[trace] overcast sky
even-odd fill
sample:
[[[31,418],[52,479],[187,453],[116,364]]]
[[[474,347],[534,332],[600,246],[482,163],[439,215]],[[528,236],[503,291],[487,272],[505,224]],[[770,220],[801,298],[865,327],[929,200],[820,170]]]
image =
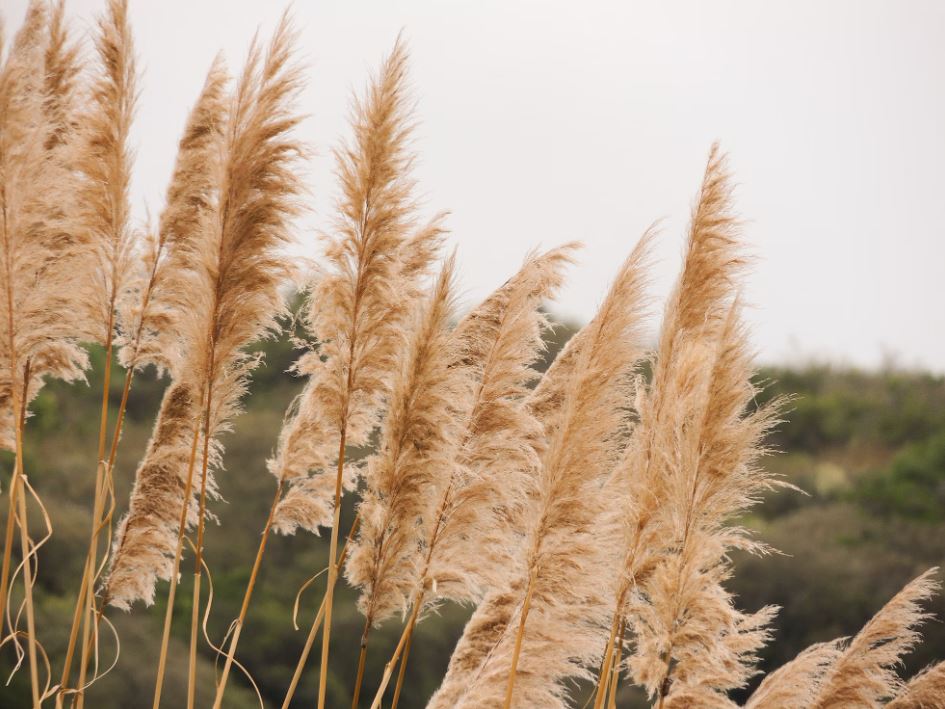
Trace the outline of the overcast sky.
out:
[[[720,140],[737,177],[737,203],[757,265],[745,288],[757,347],[764,362],[827,359],[874,367],[887,360],[945,371],[945,3],[934,0],[610,2],[373,2],[297,0],[293,9],[310,83],[303,97],[304,137],[317,151],[309,172],[315,226],[328,226],[334,190],[329,150],[345,132],[351,90],[360,90],[402,29],[410,47],[412,79],[418,101],[418,177],[429,211],[446,209],[461,263],[464,302],[469,306],[509,276],[529,249],[579,239],[586,245],[554,312],[581,320],[591,316],[618,264],[650,222],[662,219],[654,293],[665,296],[678,269],[688,215],[712,140]],[[284,6],[280,3],[240,0],[132,0],[131,14],[143,78],[134,142],[137,153],[135,197],[137,213],[159,211],[180,130],[215,52],[223,50],[232,68],[238,69],[256,27],[269,34]],[[103,3],[97,0],[71,0],[70,9],[85,32]],[[26,0],[3,0],[9,25],[19,24]]]

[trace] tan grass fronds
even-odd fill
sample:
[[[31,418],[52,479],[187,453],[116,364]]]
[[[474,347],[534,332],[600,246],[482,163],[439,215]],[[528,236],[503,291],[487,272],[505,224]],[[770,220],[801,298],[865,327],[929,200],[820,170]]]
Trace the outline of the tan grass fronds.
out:
[[[538,375],[532,367],[544,347],[542,336],[549,325],[538,307],[561,287],[576,244],[569,244],[542,254],[530,255],[520,270],[492,295],[460,321],[452,336],[459,342],[462,366],[470,368],[476,385],[449,480],[439,502],[431,536],[424,547],[417,549],[418,591],[422,589],[426,606],[444,598],[459,602],[480,602],[488,589],[501,587],[507,579],[507,569],[518,561],[525,508],[534,495],[540,461],[531,442],[541,435],[541,426],[525,403],[529,385]]]
[[[192,306],[187,299],[193,297],[186,279],[194,274],[197,252],[195,242],[211,229],[216,207],[220,155],[227,105],[225,87],[229,77],[218,60],[209,71],[204,87],[193,109],[180,142],[176,164],[157,234],[152,239],[132,292],[126,294],[122,320],[126,324],[121,358],[127,367],[140,367],[149,362],[170,370],[176,381],[165,393],[150,444],[138,468],[129,504],[129,511],[116,530],[109,576],[105,581],[105,594],[113,604],[127,610],[135,599],[152,604],[156,579],[167,580],[171,574],[195,425],[199,422],[202,393],[189,381],[183,368],[185,352],[176,337],[180,317]],[[189,513],[189,526],[196,521],[197,512],[195,507]]]
[[[876,707],[899,693],[903,684],[895,671],[903,656],[910,651],[920,638],[917,627],[930,616],[921,607],[922,602],[930,598],[940,585],[933,579],[939,570],[933,567],[909,583],[874,616],[849,643],[824,678],[815,702],[811,706],[816,709],[851,709]]]
[[[52,7],[48,27],[48,41],[44,56],[44,81],[45,111],[50,128],[45,145],[48,150],[69,146],[75,138],[78,122],[76,114],[76,104],[81,88],[80,82],[82,69],[79,44],[70,38],[65,19],[65,0],[59,0]]]
[[[95,41],[98,63],[89,87],[88,107],[80,117],[80,135],[75,167],[81,176],[78,195],[77,218],[83,239],[89,250],[88,282],[77,284],[84,287],[75,289],[77,303],[86,312],[77,312],[77,317],[84,317],[85,336],[90,340],[107,345],[112,342],[115,308],[130,269],[136,235],[130,223],[129,189],[131,180],[132,154],[128,141],[137,97],[135,60],[126,0],[109,0],[106,14],[99,19]]]
[[[815,644],[802,652],[793,660],[766,676],[745,705],[746,709],[780,709],[784,707],[808,707],[814,703],[826,673],[835,662],[840,655],[837,641]]]
[[[177,322],[191,304],[186,279],[196,266],[198,237],[211,227],[209,221],[214,214],[221,148],[226,123],[228,75],[221,58],[217,57],[210,69],[199,97],[191,111],[179,143],[176,161],[157,230],[150,232],[119,304],[120,358],[123,367],[137,369],[153,363],[159,370],[167,369],[175,376],[181,376],[180,360],[183,353],[176,337]]]
[[[238,412],[249,374],[260,358],[244,350],[247,345],[275,331],[285,308],[282,287],[293,274],[281,251],[290,241],[290,222],[299,210],[297,199],[301,189],[295,167],[304,150],[290,134],[300,119],[290,109],[300,83],[300,71],[289,64],[293,37],[287,17],[283,18],[265,55],[254,42],[230,107],[215,183],[198,170],[200,162],[186,163],[197,196],[213,183],[212,208],[206,215],[202,198],[186,197],[192,210],[171,211],[163,223],[171,229],[197,230],[183,242],[178,236],[167,258],[167,268],[174,278],[174,292],[166,297],[186,299],[176,306],[178,342],[166,346],[160,361],[173,363],[174,387],[187,392],[195,412],[171,404],[169,391],[157,426],[176,428],[177,417],[161,422],[166,408],[190,419],[190,438],[155,436],[155,441],[166,441],[174,450],[149,451],[139,471],[138,486],[145,495],[143,472],[158,476],[151,484],[170,491],[179,485],[180,463],[189,453],[198,423],[210,452],[210,468],[218,468],[222,450],[217,439]],[[160,578],[175,555],[174,544],[153,549],[147,557],[155,576]],[[144,503],[122,524],[123,529],[150,533],[153,511]],[[120,594],[109,581],[108,594],[126,603],[141,597],[138,583]],[[219,65],[215,65],[205,98],[213,105],[219,100]],[[118,552],[112,567],[113,578],[128,579],[128,573],[116,574],[120,558],[140,566],[141,560]],[[180,513],[185,500],[180,496],[173,510],[166,510],[167,520]],[[211,472],[207,469],[205,487],[210,497],[216,489]],[[199,475],[190,492],[196,496],[205,482]],[[193,118],[203,122],[209,115],[198,109]],[[170,536],[160,533],[156,538],[168,542]],[[201,525],[199,513],[189,521]],[[175,465],[163,464],[168,457]]]
[[[585,668],[602,650],[601,625],[606,622],[607,600],[599,580],[601,564],[609,555],[597,538],[598,526],[610,504],[600,490],[615,463],[628,426],[623,404],[630,396],[633,369],[641,355],[644,271],[651,235],[647,233],[627,260],[589,329],[568,382],[558,428],[542,456],[536,496],[526,512],[524,550],[519,564],[509,571],[508,582],[522,589],[511,625],[484,661],[477,676],[467,681],[467,690],[457,706],[502,706],[510,689],[514,689],[512,706],[562,706],[565,689],[561,682],[570,677],[586,677]],[[486,602],[478,608],[470,623],[477,624],[496,613]],[[519,629],[518,637],[512,630],[513,625]]]
[[[945,661],[925,669],[908,681],[893,701],[886,705],[887,709],[945,709]]]
[[[402,332],[418,287],[418,279],[429,270],[438,251],[443,232],[440,218],[419,229],[416,224],[411,167],[414,158],[409,150],[412,122],[406,72],[407,51],[400,39],[363,99],[355,101],[353,112],[353,142],[334,151],[341,188],[335,234],[329,238],[325,256],[330,268],[312,289],[305,323],[318,344],[295,364],[295,371],[309,379],[282,431],[276,456],[268,463],[271,473],[292,484],[275,515],[275,529],[290,534],[300,527],[316,533],[319,527],[332,525],[335,483],[333,464],[341,434],[350,448],[365,445],[376,426],[404,341]],[[351,468],[345,485],[353,485],[356,468]]]
[[[45,3],[31,2],[24,23],[16,35],[0,71],[0,205],[3,215],[0,237],[2,265],[0,284],[4,306],[0,309],[0,423],[0,447],[14,450],[15,411],[19,409],[18,399],[25,389],[28,403],[38,394],[45,378],[52,377],[72,381],[83,378],[88,362],[85,353],[80,349],[70,315],[73,307],[70,299],[78,257],[67,234],[59,206],[72,203],[74,183],[58,153],[45,147],[58,126],[46,107],[47,88],[43,82],[45,54],[49,44]],[[28,362],[30,379],[26,387],[23,380]]]
[[[493,655],[503,638],[509,634],[512,621],[520,605],[524,592],[524,584],[515,580],[507,589],[490,592],[482,601],[468,622],[450,658],[448,669],[439,687],[427,705],[427,709],[453,709],[460,706],[462,701],[469,701],[466,697],[470,683],[478,678],[485,661]],[[561,706],[559,702],[549,706]]]
[[[346,564],[346,576],[351,583],[362,590],[358,608],[373,623],[379,623],[408,605],[416,579],[416,570],[408,563],[417,547],[427,542],[432,529],[434,509],[459,443],[462,417],[471,395],[471,382],[467,370],[452,365],[457,359],[456,347],[448,328],[453,309],[452,297],[454,262],[452,257],[446,263],[432,293],[411,333],[407,351],[393,385],[389,412],[384,424],[380,452],[369,463],[365,472],[366,489],[359,505],[360,531]]]
[[[147,606],[154,602],[155,585],[158,579],[168,581],[173,570],[173,558],[177,544],[180,510],[183,500],[191,448],[193,444],[195,425],[200,415],[200,401],[185,384],[172,384],[165,392],[150,443],[137,471],[129,511],[116,530],[109,574],[104,583],[104,594],[109,603],[127,611],[136,600],[143,600]],[[192,500],[188,515],[188,525],[193,526],[198,518],[196,504]]]
[[[724,159],[713,146],[692,220],[684,266],[666,310],[650,387],[641,390],[635,405],[639,419],[614,480],[615,496],[623,493],[620,573],[616,578],[613,628],[625,617],[634,638],[634,651],[627,660],[635,680],[670,706],[690,702],[712,705],[724,700],[727,690],[742,686],[753,673],[754,654],[767,638],[766,625],[774,609],[746,615],[736,610],[721,583],[731,574],[726,555],[732,547],[765,549],[746,538],[742,530],[725,526],[730,518],[756,501],[759,493],[773,483],[754,463],[763,452],[760,441],[773,423],[775,406],[748,412],[756,391],[752,384],[751,353],[734,298],[738,275],[743,266]]]
[[[644,541],[632,540],[625,572],[636,583],[626,602],[635,638],[635,652],[629,663],[636,681],[664,700],[666,707],[697,700],[709,704],[719,701],[729,690],[743,686],[755,672],[756,653],[769,637],[765,627],[775,612],[771,607],[747,615],[735,609],[730,595],[722,585],[731,572],[728,554],[733,547],[763,552],[765,547],[749,539],[741,528],[726,526],[732,517],[756,502],[760,492],[773,486],[769,477],[755,463],[764,450],[760,443],[774,421],[777,403],[752,411],[748,409],[757,392],[751,383],[752,369],[746,334],[737,317],[738,305],[733,305],[707,369],[697,361],[680,371],[703,374],[701,378],[676,390],[690,395],[690,404],[677,397],[668,400],[685,408],[675,410],[672,437],[658,441],[651,455],[661,458],[665,497],[656,500],[656,511],[632,509],[631,535],[645,520]],[[633,488],[637,494],[646,494],[639,484]]]
[[[488,588],[503,586],[524,532],[521,523],[526,505],[533,496],[539,461],[531,441],[541,434],[541,427],[523,401],[530,383],[537,375],[531,366],[544,346],[542,336],[548,324],[538,306],[558,289],[576,244],[569,244],[541,255],[531,254],[521,269],[482,303],[462,319],[452,334],[455,360],[448,367],[466,372],[469,402],[457,411],[461,431],[453,456],[443,471],[431,521],[409,554],[404,555],[398,574],[404,579],[404,609],[412,610],[399,643],[387,665],[373,704],[379,703],[399,659],[401,664],[393,701],[397,704],[406,668],[413,632],[425,611],[446,599],[461,602],[479,602]]]

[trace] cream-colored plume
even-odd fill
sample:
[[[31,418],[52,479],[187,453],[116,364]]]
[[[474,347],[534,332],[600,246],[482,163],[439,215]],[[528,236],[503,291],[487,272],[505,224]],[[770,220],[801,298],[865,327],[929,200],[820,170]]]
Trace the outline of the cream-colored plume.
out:
[[[150,443],[136,473],[128,512],[116,530],[110,573],[105,583],[107,595],[113,604],[127,609],[134,600],[143,599],[148,605],[152,604],[156,579],[168,579],[173,565],[171,556],[175,548],[195,425],[199,423],[202,394],[187,382],[185,352],[177,336],[179,315],[191,306],[188,279],[196,266],[196,243],[211,228],[216,206],[220,156],[226,120],[228,77],[219,60],[212,66],[180,140],[176,164],[157,234],[153,237],[132,290],[126,297],[122,323],[127,323],[122,358],[124,366],[140,367],[151,362],[170,371],[176,382],[170,385],[164,395]],[[190,506],[188,524],[196,523],[197,507]]]
[[[810,705],[813,709],[871,709],[896,696],[902,688],[902,682],[895,671],[903,656],[910,651],[920,638],[917,627],[930,616],[921,607],[922,602],[930,598],[940,585],[933,579],[939,569],[932,568],[909,583],[874,616],[849,643],[824,677],[815,701]]]
[[[453,664],[430,706],[442,707],[459,693],[455,706],[503,706],[510,673],[518,655],[512,706],[563,706],[566,678],[586,676],[585,667],[598,657],[603,645],[601,629],[607,614],[605,595],[599,580],[600,564],[609,555],[598,539],[598,527],[610,502],[600,491],[615,462],[628,425],[623,404],[629,397],[633,370],[642,352],[643,272],[650,238],[647,234],[627,260],[608,295],[588,329],[566,386],[557,429],[542,455],[536,493],[525,514],[523,548],[518,564],[508,572],[507,588],[518,589],[512,619],[495,606],[508,607],[508,600],[499,590],[480,605],[470,622],[470,628],[488,629],[490,625],[507,625],[490,652],[481,658],[477,673],[461,675]],[[455,656],[470,664],[472,646],[483,648],[487,643],[476,632],[468,632],[457,648]],[[525,608],[529,609],[522,628],[520,656],[516,636]]]
[[[164,576],[172,566],[176,548],[164,544],[178,535],[176,523],[166,530],[164,520],[174,518],[171,509],[155,515],[149,500],[143,500],[148,488],[179,489],[175,503],[178,516],[186,503],[182,496],[189,466],[178,464],[189,457],[199,428],[210,453],[210,468],[218,467],[222,450],[218,438],[238,412],[250,373],[260,357],[245,350],[247,345],[278,330],[278,319],[286,310],[284,287],[294,274],[283,252],[291,240],[291,221],[299,210],[300,185],[297,168],[304,149],[291,133],[301,118],[291,110],[301,83],[301,71],[290,63],[293,37],[288,18],[284,15],[265,54],[255,41],[229,107],[220,160],[211,162],[209,170],[218,165],[209,215],[200,208],[180,216],[184,224],[193,224],[196,236],[168,253],[168,266],[186,306],[178,309],[176,325],[178,356],[168,349],[164,361],[171,362],[175,380],[164,401],[156,433],[139,473],[158,476],[146,485],[142,479],[136,485],[137,502],[121,527],[106,593],[111,603],[124,606],[139,598],[149,600],[154,578]],[[131,540],[131,534],[152,536],[153,542],[144,559],[123,552],[122,548],[142,549],[145,543]],[[162,435],[162,426],[177,432],[180,417],[189,419],[191,436]],[[127,563],[147,580],[121,587],[118,580],[134,578],[121,567]],[[215,488],[209,470],[205,488],[211,496]],[[204,482],[198,478],[191,489],[194,495]],[[201,521],[190,514],[190,523]],[[204,114],[197,109],[195,120]]]
[[[366,488],[359,506],[361,524],[358,538],[348,559],[346,574],[349,582],[362,590],[358,607],[371,623],[380,623],[408,603],[415,581],[415,571],[409,563],[415,549],[428,539],[432,529],[435,504],[447,480],[461,432],[461,419],[471,395],[471,380],[466,369],[454,366],[458,353],[448,328],[453,308],[452,299],[454,265],[452,257],[447,263],[411,334],[407,350],[393,385],[389,412],[384,424],[380,452],[370,460],[365,475]]]
[[[76,183],[57,136],[63,135],[65,124],[74,119],[71,93],[76,71],[75,59],[65,37],[58,11],[50,24],[44,2],[31,2],[23,24],[10,47],[0,73],[0,205],[4,217],[0,226],[0,290],[4,304],[0,312],[0,447],[10,450],[15,448],[14,422],[21,409],[25,410],[48,376],[71,381],[82,378],[89,361],[77,342],[79,333],[73,323],[73,286],[86,272],[82,249],[78,246],[70,206],[74,204]]]
[[[443,233],[440,217],[419,228],[416,223],[409,142],[412,129],[406,72],[407,52],[400,40],[362,101],[356,101],[353,113],[354,142],[335,151],[341,190],[335,234],[329,239],[325,256],[330,268],[312,288],[305,322],[318,344],[295,364],[294,371],[309,378],[282,429],[276,454],[269,462],[269,470],[281,481],[291,484],[276,512],[273,526],[282,533],[293,533],[300,527],[313,532],[332,523],[336,475],[334,467],[341,436],[349,447],[365,446],[376,426],[403,348],[405,324],[419,293],[419,279],[426,275],[436,258]],[[355,484],[357,469],[349,465],[346,487]]]

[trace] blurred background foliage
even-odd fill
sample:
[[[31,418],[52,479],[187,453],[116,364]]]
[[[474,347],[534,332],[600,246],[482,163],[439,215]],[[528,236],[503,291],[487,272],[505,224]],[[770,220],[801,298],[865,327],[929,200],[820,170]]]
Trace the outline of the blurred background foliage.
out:
[[[894,368],[869,373],[827,365],[767,368],[758,374],[765,387],[762,397],[793,395],[771,444],[778,452],[764,460],[771,470],[802,490],[774,492],[743,522],[780,552],[764,558],[737,556],[731,585],[741,608],[754,610],[768,603],[782,606],[761,666],[766,670],[778,666],[812,643],[852,634],[907,581],[929,566],[945,564],[945,377]],[[96,350],[88,385],[49,384],[37,399],[27,428],[25,470],[44,501],[54,525],[54,535],[41,551],[37,590],[39,634],[56,670],[60,668],[89,528],[103,353]],[[245,412],[225,440],[227,469],[217,476],[226,501],[213,507],[221,523],[207,528],[207,558],[212,573],[213,605],[207,627],[210,638],[219,644],[238,608],[275,483],[265,469],[287,406],[302,386],[287,370],[298,354],[288,337],[261,344],[266,359],[255,373]],[[320,578],[302,598],[298,630],[293,630],[292,607],[299,586],[327,565],[327,538],[303,534],[271,539],[237,658],[251,670],[267,706],[280,706],[324,585]],[[108,613],[122,640],[117,667],[89,690],[86,706],[102,709],[150,706],[166,588],[161,585],[155,607]],[[446,604],[417,627],[401,707],[422,707],[439,682],[470,610]],[[125,509],[137,462],[146,445],[165,383],[149,371],[135,379],[115,474],[119,516]],[[349,707],[362,620],[354,607],[355,594],[345,587],[336,606],[332,643],[329,706]],[[192,556],[185,558],[164,705],[184,706]],[[395,620],[372,635],[362,704],[366,707],[401,629]],[[907,661],[910,674],[934,659],[945,659],[945,604],[939,597],[931,608],[939,618],[924,627],[925,641]],[[28,673],[24,666],[0,692],[0,707],[28,706]],[[259,706],[248,681],[235,672],[224,705],[237,709]],[[201,646],[199,706],[210,704],[215,655],[205,643]],[[292,707],[311,706],[316,693],[317,662],[310,661]],[[575,329],[563,324],[550,335],[544,367]],[[17,659],[10,645],[0,650],[4,680]],[[100,659],[107,664],[114,658],[114,639],[104,632]],[[620,706],[645,706],[638,695],[625,688],[620,697]],[[112,381],[113,412],[121,397],[121,372]],[[31,514],[34,536],[42,536],[41,516],[34,505]],[[12,460],[2,462],[6,490]],[[576,685],[575,693],[583,698],[587,688]],[[350,498],[343,518],[352,519]]]

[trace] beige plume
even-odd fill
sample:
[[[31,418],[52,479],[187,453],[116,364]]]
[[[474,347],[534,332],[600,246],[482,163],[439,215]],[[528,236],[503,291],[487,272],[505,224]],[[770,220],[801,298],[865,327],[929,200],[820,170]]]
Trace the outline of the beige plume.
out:
[[[449,335],[448,326],[453,309],[452,298],[454,264],[452,257],[446,264],[410,338],[407,351],[393,386],[390,409],[384,426],[380,453],[369,462],[365,475],[366,488],[359,506],[361,522],[360,533],[346,564],[347,579],[362,590],[358,608],[372,623],[379,623],[407,604],[415,581],[415,572],[407,562],[417,547],[429,538],[435,505],[459,443],[461,417],[471,394],[471,382],[467,369],[450,366],[457,358],[455,342]]]
[[[190,293],[186,279],[195,267],[195,241],[209,230],[215,209],[219,159],[226,118],[226,93],[227,73],[217,60],[208,74],[204,87],[191,113],[179,144],[176,164],[156,236],[152,238],[131,292],[126,294],[122,322],[127,323],[122,356],[124,366],[141,367],[150,362],[170,370],[175,379],[185,380],[183,350],[175,335],[180,314],[187,310]],[[136,473],[127,515],[116,530],[111,570],[104,586],[112,604],[127,609],[134,600],[143,599],[147,605],[152,604],[156,579],[169,579],[178,531],[179,511],[182,506],[194,426],[199,420],[200,393],[184,382],[169,385],[159,410],[152,439]],[[197,510],[192,508],[188,524],[195,524]]]
[[[168,470],[160,461],[189,459],[197,425],[201,424],[202,447],[210,465],[189,489],[194,496],[202,486],[208,497],[216,490],[210,469],[218,467],[222,450],[217,439],[239,410],[249,374],[259,361],[258,355],[246,352],[245,346],[277,330],[278,318],[286,311],[282,288],[293,274],[281,251],[291,241],[290,222],[299,210],[298,199],[301,189],[296,167],[305,150],[290,134],[300,119],[291,109],[302,79],[298,69],[289,64],[293,36],[287,17],[283,17],[264,56],[255,41],[231,102],[223,138],[222,157],[205,167],[218,166],[208,214],[201,205],[191,204],[195,211],[167,212],[167,228],[194,229],[193,235],[169,251],[167,269],[174,279],[173,296],[187,299],[177,307],[176,343],[162,346],[162,361],[170,362],[175,379],[164,401],[157,429],[178,425],[165,416],[188,416],[191,427],[190,440],[156,435],[152,442],[166,440],[175,450],[150,450],[140,470],[173,475],[170,481],[153,481],[158,486],[182,486],[177,502],[177,514],[186,502],[187,467]],[[144,503],[121,525],[126,533],[149,533],[151,523]],[[162,577],[174,565],[174,545],[152,549],[149,558],[166,562],[159,568],[151,566],[156,577]],[[214,104],[218,99],[223,70],[216,64],[201,100]],[[106,588],[112,602],[124,605],[138,598],[136,587],[124,594],[110,582]],[[111,573],[116,579],[120,563],[139,563],[121,552],[121,538]],[[175,389],[187,392],[193,412],[173,402]],[[177,174],[203,186],[206,174],[191,175],[188,168]],[[191,118],[202,121],[212,109],[206,104],[196,110]],[[202,524],[200,514],[187,516],[191,523]],[[212,141],[202,144],[199,149],[212,150]],[[170,535],[158,534],[157,539],[170,540]],[[144,492],[140,477],[136,488]]]
[[[938,570],[934,567],[909,583],[874,616],[849,643],[824,678],[815,701],[810,705],[814,709],[840,709],[872,708],[897,695],[903,686],[895,670],[903,655],[909,652],[921,637],[915,628],[930,616],[921,610],[921,603],[931,597],[939,587],[934,578]]]
[[[893,701],[886,705],[887,709],[945,709],[945,663],[939,663],[925,669],[910,680],[902,689]]]
[[[300,527],[313,532],[332,523],[336,477],[333,467],[341,435],[349,447],[364,446],[376,425],[404,344],[403,328],[418,290],[418,279],[428,272],[438,252],[443,233],[440,217],[423,227],[416,226],[409,142],[412,128],[406,71],[407,51],[399,40],[363,99],[354,103],[352,143],[335,151],[341,190],[335,234],[329,241],[325,256],[331,268],[312,289],[305,321],[319,345],[297,361],[294,371],[309,378],[282,430],[276,455],[269,462],[269,469],[278,479],[292,484],[275,513],[274,526],[279,532],[294,533]],[[349,468],[346,485],[353,485],[355,469]]]
[[[126,0],[109,0],[106,14],[99,19],[95,41],[98,64],[89,86],[88,108],[81,114],[75,167],[81,176],[77,206],[77,217],[88,252],[90,277],[74,289],[80,309],[76,313],[88,339],[108,346],[112,341],[116,307],[131,267],[135,237],[130,221],[129,189],[131,180],[132,154],[128,142],[137,96],[135,61]]]
[[[0,446],[11,451],[15,448],[14,412],[20,408],[25,390],[26,405],[35,397],[47,376],[71,381],[82,378],[88,364],[86,354],[77,346],[77,333],[69,316],[74,308],[69,296],[76,274],[81,274],[78,252],[68,234],[69,225],[58,206],[71,203],[74,184],[58,151],[46,147],[60,120],[47,110],[48,89],[42,81],[49,40],[45,3],[31,2],[24,22],[10,48],[0,74],[0,204],[4,217],[0,226],[0,287],[5,305],[0,310],[0,424]]]
[[[524,552],[515,568],[509,569],[508,586],[521,589],[512,618],[475,675],[461,677],[451,668],[430,706],[443,706],[441,697],[455,695],[454,682],[467,685],[456,706],[501,706],[512,689],[512,706],[562,706],[565,689],[562,683],[566,678],[586,676],[583,667],[599,654],[603,643],[600,630],[607,609],[598,578],[599,566],[607,551],[596,540],[597,525],[609,504],[600,492],[604,480],[613,468],[627,425],[622,404],[629,396],[633,368],[641,355],[644,266],[651,236],[646,235],[625,263],[588,331],[565,390],[559,425],[542,456],[536,494],[525,516]],[[503,622],[493,603],[507,606],[498,592],[478,607],[469,626],[486,628],[485,618]],[[469,632],[457,648],[457,656],[469,659],[468,642],[483,647],[482,639]]]
[[[746,709],[780,709],[784,707],[808,707],[814,704],[825,674],[836,661],[840,654],[836,642],[816,643],[802,652],[793,660],[765,677],[745,705]]]

